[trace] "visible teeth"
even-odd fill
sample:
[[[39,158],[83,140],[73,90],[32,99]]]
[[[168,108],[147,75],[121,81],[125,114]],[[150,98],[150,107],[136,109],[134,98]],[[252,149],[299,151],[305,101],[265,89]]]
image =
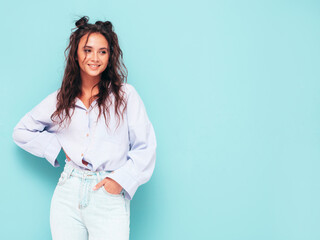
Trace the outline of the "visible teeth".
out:
[[[94,67],[98,67],[98,65],[88,65]]]

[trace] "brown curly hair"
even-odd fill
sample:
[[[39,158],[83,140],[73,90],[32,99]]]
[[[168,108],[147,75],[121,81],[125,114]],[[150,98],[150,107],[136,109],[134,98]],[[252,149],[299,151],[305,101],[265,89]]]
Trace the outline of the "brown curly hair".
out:
[[[64,52],[66,61],[66,65],[63,78],[62,83],[57,95],[57,100],[56,111],[51,116],[51,120],[59,123],[60,126],[66,119],[70,124],[71,116],[70,109],[74,110],[76,97],[82,94],[81,85],[81,80],[79,63],[77,61],[77,51],[80,40],[84,35],[88,34],[85,45],[86,44],[91,33],[100,33],[105,37],[109,45],[109,61],[107,66],[101,75],[101,80],[94,86],[98,85],[99,93],[90,98],[97,98],[99,110],[98,119],[103,112],[107,127],[110,120],[110,107],[112,103],[110,96],[112,93],[114,96],[114,110],[118,120],[118,126],[125,110],[127,106],[125,100],[124,92],[121,87],[127,80],[127,70],[123,62],[123,54],[119,46],[118,38],[110,21],[96,21],[95,24],[88,24],[89,17],[85,16],[76,21],[76,28],[73,28],[68,45]],[[54,119],[58,117],[58,122]]]

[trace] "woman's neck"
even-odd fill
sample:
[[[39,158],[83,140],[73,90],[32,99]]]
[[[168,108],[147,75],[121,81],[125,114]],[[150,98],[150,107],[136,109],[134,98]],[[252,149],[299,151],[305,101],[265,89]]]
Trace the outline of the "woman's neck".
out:
[[[92,76],[87,76],[85,77],[81,77],[81,82],[82,80],[81,86],[82,96],[90,97],[95,95],[99,93],[99,88],[97,84],[100,82],[101,76],[91,77]]]

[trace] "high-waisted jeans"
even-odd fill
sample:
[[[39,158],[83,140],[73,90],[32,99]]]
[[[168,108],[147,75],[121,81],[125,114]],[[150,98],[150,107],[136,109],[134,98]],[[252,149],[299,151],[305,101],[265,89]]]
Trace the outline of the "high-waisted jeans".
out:
[[[119,194],[112,194],[107,192],[103,186],[97,190],[93,190],[93,187],[104,178],[112,173],[108,171],[95,172],[86,170],[82,170],[75,168],[67,162],[52,196],[50,212],[50,223],[52,238],[54,240],[129,240],[130,210],[130,200],[125,198],[123,191]]]

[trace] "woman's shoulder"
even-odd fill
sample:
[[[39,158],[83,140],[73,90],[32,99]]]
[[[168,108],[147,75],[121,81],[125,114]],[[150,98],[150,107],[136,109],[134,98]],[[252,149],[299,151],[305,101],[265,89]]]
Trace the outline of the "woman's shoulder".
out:
[[[128,83],[123,83],[122,86],[123,90],[127,93],[129,93],[135,90],[135,88],[133,87],[134,86]]]
[[[54,91],[53,91],[48,94],[45,98],[43,98],[39,104],[39,106],[41,106],[45,108],[48,107],[48,108],[53,107],[55,107],[57,102],[57,95],[59,91],[59,89]]]
[[[54,111],[55,111],[57,100],[57,96],[58,90],[55,90],[50,93],[44,98],[31,110],[31,114],[34,114],[34,116],[42,116],[50,113]]]
[[[59,89],[56,90],[51,92],[42,100],[44,101],[51,102],[55,102],[57,99],[57,95],[59,91]]]
[[[55,98],[55,100],[60,89],[58,89],[56,90],[51,92],[48,96],[48,97]]]
[[[124,83],[122,84],[123,90],[129,98],[129,96],[138,96],[139,96],[139,95],[135,87],[131,84],[127,83]]]
[[[123,86],[123,88],[127,98],[127,101],[133,103],[132,105],[139,106],[139,105],[143,105],[143,103],[142,99],[140,95],[134,86],[128,83],[124,83]]]

